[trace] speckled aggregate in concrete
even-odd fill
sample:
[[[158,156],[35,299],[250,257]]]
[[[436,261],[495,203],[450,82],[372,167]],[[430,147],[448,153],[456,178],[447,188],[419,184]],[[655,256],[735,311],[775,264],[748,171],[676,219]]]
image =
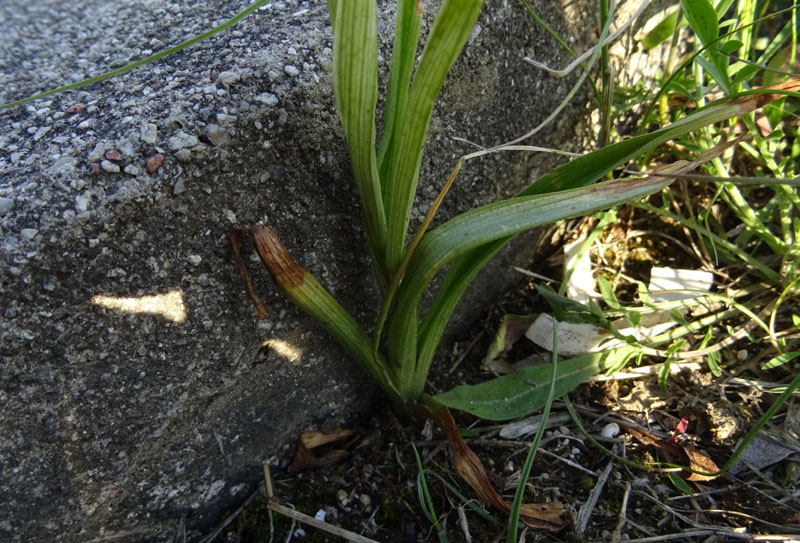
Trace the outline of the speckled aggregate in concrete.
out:
[[[234,225],[256,222],[271,224],[295,256],[366,326],[376,315],[376,298],[345,150],[330,88],[332,37],[323,2],[288,0],[271,4],[227,31],[170,58],[82,90],[63,94],[0,113],[0,359],[0,539],[7,541],[168,541],[186,528],[191,540],[256,488],[264,461],[283,466],[299,431],[356,422],[381,396],[324,333],[280,296],[254,262],[250,271],[271,315],[259,323],[231,266],[226,233]],[[0,5],[0,102],[104,72],[200,33],[246,7],[242,0],[84,0],[80,2],[10,0]],[[572,82],[547,76],[520,62],[526,54],[563,66],[568,59],[514,0],[488,0],[476,28],[435,109],[413,221],[419,221],[460,154],[471,148],[452,139],[457,135],[485,145],[509,140],[538,123],[555,107]],[[554,162],[548,158],[515,154],[468,163],[441,211],[442,218],[510,194]],[[593,8],[565,12],[554,2],[539,13],[582,50],[594,31]],[[583,98],[533,143],[580,150]],[[481,315],[471,311],[507,284],[509,273],[501,262],[481,279],[453,330]],[[381,3],[381,53],[388,59],[393,17],[391,3]],[[123,298],[151,300],[148,312],[126,312]],[[426,4],[426,26],[430,25],[436,2]]]

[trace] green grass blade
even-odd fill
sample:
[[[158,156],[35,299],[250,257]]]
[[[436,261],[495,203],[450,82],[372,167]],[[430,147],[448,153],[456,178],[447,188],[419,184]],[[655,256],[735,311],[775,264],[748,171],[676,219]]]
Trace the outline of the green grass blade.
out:
[[[391,144],[397,148],[390,158],[386,169],[388,177],[383,181],[388,191],[386,195],[388,231],[385,262],[389,270],[395,269],[402,261],[411,208],[416,190],[423,149],[434,102],[440,91],[449,70],[464,46],[482,5],[482,0],[445,0],[435,20],[413,79],[402,124],[395,132],[399,137]]]
[[[242,19],[270,2],[272,0],[258,0],[221,24],[201,34],[174,46],[114,70],[77,82],[32,95],[22,99],[0,105],[0,110],[15,107],[25,103],[89,85],[123,74],[139,67],[156,61],[164,57],[175,53],[231,27]]]
[[[386,239],[386,220],[377,168],[375,114],[378,93],[377,70],[377,16],[375,0],[350,0],[332,2],[328,5],[336,9],[331,16],[334,34],[334,58],[333,83],[337,109],[343,126],[350,153],[352,169],[363,208],[368,239],[380,285],[384,288],[387,276],[383,260],[383,256]]]
[[[556,397],[556,393],[560,366],[558,362],[558,326],[553,326],[553,345],[550,374],[548,379],[549,383],[546,393],[544,406],[539,426],[530,447],[522,469],[520,479],[511,508],[507,528],[507,543],[516,543],[517,539],[520,512],[528,479],[529,479],[536,453],[547,426],[547,422],[553,402]]]

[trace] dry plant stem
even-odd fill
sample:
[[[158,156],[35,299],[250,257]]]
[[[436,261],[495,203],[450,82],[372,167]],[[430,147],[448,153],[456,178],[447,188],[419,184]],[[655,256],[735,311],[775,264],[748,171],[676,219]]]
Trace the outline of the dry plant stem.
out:
[[[577,516],[575,524],[575,533],[580,536],[584,534],[587,528],[589,520],[603,490],[614,465],[614,461],[611,459],[603,470],[598,479],[587,500],[581,508]]]
[[[267,500],[267,506],[270,510],[283,515],[294,520],[332,534],[354,543],[378,543],[377,541],[339,527],[322,522],[311,516],[298,512],[291,508],[278,503],[273,500]]]
[[[628,501],[631,491],[631,486],[630,481],[626,481],[625,493],[624,493],[620,510],[619,519],[611,538],[612,543],[618,543],[621,539],[622,535],[622,531],[626,522]]]
[[[224,529],[243,512],[244,509],[249,506],[252,501],[258,496],[259,492],[258,490],[250,495],[244,502],[215,529],[212,533],[200,540],[200,543],[210,543],[215,540]]]
[[[458,473],[476,492],[483,503],[489,504],[507,514],[511,511],[511,505],[502,498],[493,487],[480,460],[466,444],[459,434],[457,426],[448,409],[427,395],[423,395],[419,403],[411,407],[412,414],[422,416],[433,420],[445,434],[451,446],[453,457],[453,465]],[[556,502],[549,503],[523,504],[520,510],[520,520],[525,524],[531,527],[553,531],[558,531],[566,525],[563,516],[563,504]]]
[[[634,14],[614,32],[605,39],[603,43],[599,43],[585,52],[568,65],[566,68],[559,70],[550,68],[545,64],[536,61],[528,57],[523,58],[524,61],[556,77],[564,77],[573,71],[590,57],[598,47],[602,48],[611,44],[639,17],[649,4],[649,0],[643,1]]]

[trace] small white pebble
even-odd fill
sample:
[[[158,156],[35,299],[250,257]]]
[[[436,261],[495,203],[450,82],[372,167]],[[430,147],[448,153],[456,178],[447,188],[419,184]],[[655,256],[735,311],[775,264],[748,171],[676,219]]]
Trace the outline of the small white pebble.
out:
[[[288,75],[292,77],[295,77],[300,74],[300,70],[296,67],[292,65],[288,65],[284,66],[284,72]]]
[[[742,349],[737,352],[736,356],[739,361],[743,361],[747,360],[748,356],[748,352],[746,349]]]
[[[101,163],[101,168],[105,171],[111,173],[120,173],[120,167],[108,160],[103,160]]]
[[[325,509],[321,509],[315,514],[314,518],[319,521],[321,522],[325,522],[326,514]]]
[[[359,500],[362,505],[362,506],[367,507],[371,504],[371,499],[369,495],[365,494],[361,494],[359,498]]]
[[[202,262],[202,258],[198,255],[189,255],[187,258],[188,262],[193,266],[197,266]]]
[[[605,438],[611,439],[617,436],[620,431],[620,426],[616,423],[612,422],[605,425],[601,431],[601,436]]]
[[[574,447],[571,452],[571,456],[576,456],[580,454],[580,449],[576,447]]]
[[[350,501],[349,496],[347,491],[343,489],[339,489],[337,492],[337,499],[342,506],[346,506]]]

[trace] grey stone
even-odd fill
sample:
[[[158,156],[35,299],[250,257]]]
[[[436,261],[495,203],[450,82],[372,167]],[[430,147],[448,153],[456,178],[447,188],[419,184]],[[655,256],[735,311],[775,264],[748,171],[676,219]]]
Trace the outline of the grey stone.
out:
[[[192,152],[188,149],[184,148],[178,150],[175,154],[176,159],[180,162],[184,164],[190,162],[192,158]]]
[[[284,72],[288,75],[292,77],[295,77],[300,74],[300,70],[296,67],[292,65],[288,65],[284,66]]]
[[[146,123],[141,126],[140,138],[143,142],[151,145],[157,143],[157,134],[158,130],[156,125],[152,123]]]
[[[21,237],[25,240],[31,240],[38,235],[39,231],[38,229],[29,228],[25,228],[20,231],[20,233]]]
[[[48,126],[44,127],[38,128],[33,136],[33,141],[38,141],[44,137],[52,128],[53,127]]]
[[[216,115],[217,120],[220,124],[229,125],[233,125],[237,121],[237,117],[229,115],[222,113]]]
[[[229,132],[218,125],[214,124],[210,124],[206,126],[206,135],[211,143],[216,146],[224,146],[229,144],[231,140]]]
[[[185,179],[186,178],[182,177],[174,184],[173,189],[173,193],[174,195],[178,195],[184,193],[186,190]]]
[[[189,147],[194,147],[200,143],[198,138],[192,134],[188,134],[181,130],[180,130],[168,139],[168,144],[171,150],[176,151]]]
[[[13,209],[14,205],[14,200],[10,198],[0,197],[0,216],[4,215]]]
[[[12,542],[196,541],[259,485],[263,463],[285,468],[299,431],[358,424],[381,398],[376,389],[322,329],[281,295],[245,249],[254,284],[270,314],[260,323],[231,264],[227,233],[234,224],[269,222],[295,257],[368,329],[379,310],[346,148],[331,89],[331,32],[324,2],[272,2],[227,31],[158,62],[82,89],[50,96],[25,107],[0,112],[0,196],[14,201],[13,209],[0,215],[0,361],[0,497],[0,540]],[[481,33],[460,55],[434,109],[412,222],[416,229],[459,156],[474,149],[455,136],[486,146],[512,139],[536,125],[557,106],[576,77],[555,79],[520,61],[529,52],[551,66],[564,66],[571,60],[516,0],[490,0],[480,16]],[[142,48],[163,48],[202,33],[243,7],[234,0],[36,2],[0,1],[1,103],[108,70],[108,59],[141,58]],[[511,194],[562,159],[508,152],[499,160],[468,161],[438,214],[437,221]],[[514,278],[508,267],[514,255],[532,246],[519,240],[479,277],[450,327],[443,354],[492,301]],[[583,0],[567,5],[545,1],[538,12],[580,52],[594,41],[595,10]],[[581,152],[593,132],[581,96],[533,144]],[[167,158],[147,175],[91,175],[90,166],[127,139],[124,163],[142,166],[158,152]],[[380,4],[381,86],[385,88],[392,43],[393,3]],[[226,147],[202,146],[197,138],[217,113],[236,118],[216,121],[235,137]],[[274,95],[281,106],[238,109],[266,92]],[[289,62],[308,66],[302,77],[286,77],[283,69]],[[48,116],[80,104],[86,109],[51,122]],[[156,124],[166,154],[141,127]],[[438,2],[425,2],[425,29],[431,26]],[[33,224],[39,234],[25,240],[21,232]],[[55,156],[52,137],[68,138]],[[223,87],[209,93],[197,91],[214,82]],[[171,153],[188,155],[192,162],[177,161]],[[37,142],[36,130],[53,127]],[[202,259],[195,267],[188,255]]]

